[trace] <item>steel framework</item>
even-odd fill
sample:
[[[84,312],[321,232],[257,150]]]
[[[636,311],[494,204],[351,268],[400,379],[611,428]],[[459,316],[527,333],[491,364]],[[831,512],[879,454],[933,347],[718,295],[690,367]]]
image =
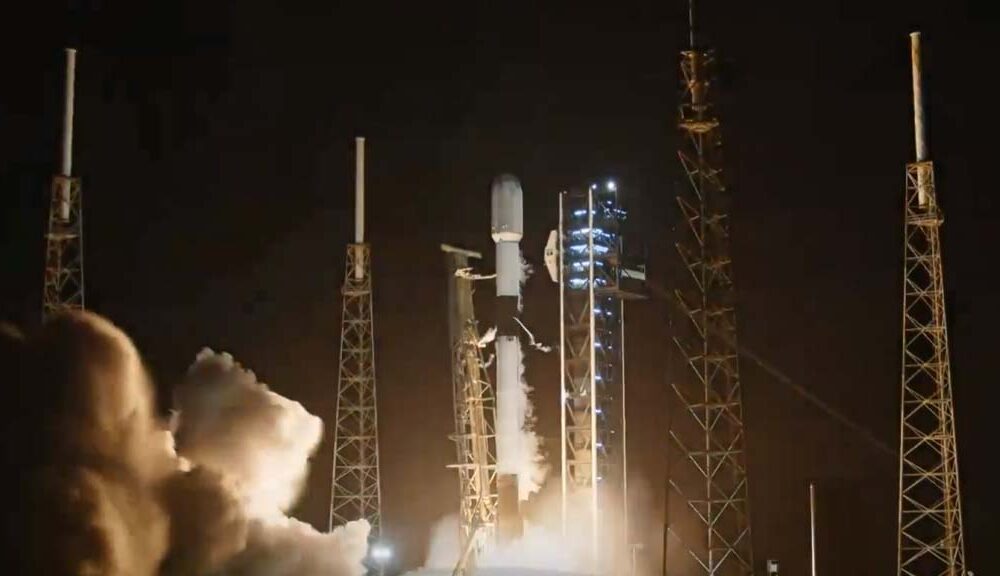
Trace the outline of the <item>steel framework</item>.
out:
[[[687,320],[675,339],[683,363],[691,369],[674,376],[673,389],[679,401],[671,412],[668,448],[667,525],[666,540],[677,539],[682,554],[665,560],[667,574],[703,574],[712,576],[751,575],[753,569],[742,397],[736,342],[736,310],[729,242],[728,194],[721,175],[721,130],[712,102],[713,51],[693,48],[681,52],[683,94],[679,108],[679,125],[683,142],[678,154],[691,186],[676,198],[685,224],[675,248],[689,273],[690,285],[675,290],[676,299]]]
[[[939,230],[942,220],[936,197],[933,163],[929,160],[923,134],[923,114],[920,92],[919,33],[912,36],[917,160],[907,165],[906,177],[904,242],[902,387],[900,427],[898,527],[898,575],[903,576],[966,576],[957,454]]]
[[[56,176],[53,178],[46,239],[46,259],[43,289],[43,321],[62,311],[84,309],[84,290],[82,192],[79,179],[66,176]]]
[[[453,574],[460,575],[473,573],[478,558],[495,543],[498,499],[495,437],[494,433],[495,411],[495,393],[483,360],[479,333],[473,307],[472,279],[462,273],[469,268],[469,258],[482,258],[478,253],[443,245],[449,273],[449,323],[452,357],[452,373],[455,431],[452,437],[456,445],[456,463],[451,466],[458,471],[460,495],[460,559]]]
[[[627,488],[624,409],[623,298],[627,295],[620,290],[621,266],[621,244],[618,225],[625,213],[619,208],[615,187],[610,184],[602,187],[592,186],[584,192],[565,192],[561,194],[559,227],[561,343],[560,351],[562,392],[561,433],[562,503],[564,531],[570,521],[585,526],[590,532],[593,568],[598,572],[610,572],[613,566],[624,566],[623,557],[627,540]]]
[[[342,291],[343,305],[338,388],[334,440],[334,456],[329,523],[330,530],[351,520],[367,519],[371,526],[370,540],[375,541],[380,535],[381,521],[378,439],[375,369],[373,342],[372,287],[369,244],[364,243],[348,244],[344,283]]]
[[[72,156],[76,49],[67,48],[65,52],[66,63],[63,122],[61,144],[60,173],[53,177],[50,195],[49,217],[46,235],[46,256],[43,286],[42,317],[43,321],[64,310],[79,310],[84,308],[83,230],[82,203],[82,192],[79,179],[72,177]]]

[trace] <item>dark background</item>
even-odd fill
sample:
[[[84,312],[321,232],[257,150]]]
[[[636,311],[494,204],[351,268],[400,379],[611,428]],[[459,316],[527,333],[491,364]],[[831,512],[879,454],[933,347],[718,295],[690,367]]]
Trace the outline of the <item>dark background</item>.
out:
[[[334,408],[344,245],[351,239],[353,136],[368,136],[368,228],[374,260],[384,524],[403,568],[420,564],[432,521],[458,508],[452,446],[443,258],[437,244],[447,242],[483,250],[492,269],[487,186],[501,170],[516,173],[525,187],[526,231],[522,247],[537,270],[526,291],[526,320],[543,342],[558,338],[557,293],[541,266],[544,238],[556,222],[556,192],[596,177],[619,179],[654,280],[668,288],[679,269],[667,240],[678,220],[673,198],[682,177],[677,156],[678,51],[687,37],[684,3],[536,3],[92,2],[38,2],[5,14],[0,49],[4,81],[0,90],[0,317],[30,328],[39,321],[48,180],[56,165],[62,86],[62,45],[79,45],[74,168],[84,183],[87,304],[131,333],[159,384],[164,409],[171,389],[203,344],[231,352],[263,380],[330,422]],[[733,241],[742,343],[890,445],[898,443],[903,168],[913,149],[907,31],[922,29],[930,142],[946,219],[943,235],[969,567],[982,575],[1000,570],[992,545],[999,534],[990,463],[997,450],[989,415],[999,400],[993,363],[1000,312],[990,281],[998,242],[998,191],[992,177],[998,129],[994,72],[996,20],[967,2],[703,2],[698,21],[723,61],[720,82],[728,174],[734,196]],[[779,557],[785,574],[804,574],[808,559],[808,480],[819,482],[820,571],[824,574],[886,575],[895,569],[896,460],[812,406],[758,366],[743,361],[756,559]],[[671,345],[662,301],[628,305],[630,474],[646,483],[647,510],[661,509],[664,465],[667,351]],[[527,359],[543,436],[558,435],[558,367],[554,356]],[[332,447],[323,443],[297,515],[325,527]],[[645,533],[647,562],[658,566],[660,532]],[[479,306],[487,317],[486,285]]]

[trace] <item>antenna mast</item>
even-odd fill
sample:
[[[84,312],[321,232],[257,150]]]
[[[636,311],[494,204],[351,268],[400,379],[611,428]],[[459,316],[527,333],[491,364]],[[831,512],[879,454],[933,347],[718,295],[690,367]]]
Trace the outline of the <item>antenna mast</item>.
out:
[[[82,192],[79,179],[72,176],[72,156],[76,50],[68,47],[65,51],[66,60],[63,126],[61,145],[60,172],[52,178],[48,224],[46,236],[46,260],[43,287],[43,321],[63,311],[84,309],[84,290]]]
[[[737,354],[735,293],[729,243],[729,196],[722,178],[721,131],[712,100],[714,52],[696,46],[693,0],[689,2],[690,47],[680,53],[683,91],[679,112],[679,126],[683,140],[678,154],[691,186],[676,198],[685,222],[676,247],[691,282],[674,294],[687,322],[674,322],[680,329],[675,341],[687,370],[671,385],[679,401],[669,419],[667,525],[665,540],[676,539],[681,552],[671,559],[664,550],[666,574],[721,576],[750,576],[753,570],[741,382]]]
[[[966,576],[957,454],[939,230],[943,219],[936,200],[933,164],[929,157],[924,123],[920,55],[920,32],[910,34],[912,65],[916,161],[906,166],[904,255],[902,383],[899,462],[898,576]]]
[[[810,554],[811,576],[817,576],[816,559],[816,529],[815,518],[816,514],[815,501],[815,487],[814,483],[810,483],[809,486],[810,508]]]
[[[343,311],[341,329],[339,377],[334,435],[334,455],[329,523],[330,529],[353,520],[366,519],[371,525],[370,542],[377,542],[380,536],[381,522],[377,403],[376,392],[370,246],[364,242],[364,138],[358,137],[356,141],[355,214],[355,242],[347,246],[344,284],[342,290]]]

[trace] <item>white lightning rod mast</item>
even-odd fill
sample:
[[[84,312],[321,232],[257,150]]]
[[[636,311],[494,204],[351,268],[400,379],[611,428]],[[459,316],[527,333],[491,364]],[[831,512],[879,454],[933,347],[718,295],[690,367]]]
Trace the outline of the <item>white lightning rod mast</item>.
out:
[[[64,110],[62,139],[61,176],[70,177],[72,170],[72,152],[73,134],[75,79],[75,68],[76,50],[72,48],[65,49],[66,57],[66,84],[64,100]]]
[[[364,243],[364,208],[365,164],[364,151],[365,137],[356,137],[356,164],[355,187],[355,244],[359,246]],[[354,277],[360,280],[363,276],[363,263],[361,258],[355,258]]]
[[[816,561],[816,537],[815,514],[815,488],[814,483],[810,483],[809,487],[810,505],[810,530],[811,552],[811,576],[817,576]]]
[[[913,32],[910,34],[911,44],[912,88],[913,92],[916,160],[922,162],[928,160],[928,153],[926,140],[922,88],[922,80],[920,50],[920,32]]]
[[[922,92],[922,79],[920,49],[920,32],[913,32],[910,34],[911,44],[912,87],[914,111],[914,130],[916,159],[918,163],[928,162],[929,156],[926,138],[924,110]],[[917,189],[919,206],[927,206],[928,199],[925,182],[927,169],[920,169],[917,173],[918,184]]]
[[[76,50],[72,48],[65,48],[65,54],[66,58],[63,127],[62,134],[60,166],[60,177],[58,188],[58,216],[61,222],[66,222],[70,220],[71,204],[70,179],[72,175],[72,156],[74,113],[75,85],[75,70]]]

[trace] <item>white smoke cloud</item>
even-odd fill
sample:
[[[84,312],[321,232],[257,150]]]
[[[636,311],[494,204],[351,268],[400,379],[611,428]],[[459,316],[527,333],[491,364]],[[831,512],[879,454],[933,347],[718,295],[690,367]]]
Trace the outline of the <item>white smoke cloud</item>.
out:
[[[518,341],[518,357],[520,358],[519,375],[520,388],[517,400],[519,412],[523,415],[520,420],[522,424],[520,435],[520,448],[516,463],[518,478],[518,492],[520,501],[525,501],[529,499],[530,495],[538,492],[543,484],[548,473],[548,466],[545,462],[540,439],[535,431],[535,424],[534,407],[530,397],[533,388],[526,382],[524,357]]]
[[[476,344],[477,348],[484,348],[489,344],[495,341],[497,333],[497,327],[494,326],[487,329],[479,339]]]
[[[370,528],[366,521],[352,522],[329,533],[320,533],[310,525],[286,516],[285,512],[295,503],[308,470],[308,460],[319,444],[322,433],[322,420],[306,411],[302,405],[276,394],[226,353],[216,353],[206,347],[198,354],[185,382],[175,393],[179,413],[177,433],[179,453],[193,463],[219,472],[233,482],[249,522],[246,548],[225,565],[227,576],[359,576],[365,572],[362,563],[367,551],[367,539]]]
[[[197,576],[210,574],[232,576],[361,576],[369,528],[366,522],[352,523],[327,535],[283,514],[296,500],[309,458],[319,441],[323,424],[299,405],[268,390],[229,356],[202,351],[185,383],[178,388],[178,456],[171,431],[155,415],[152,389],[135,348],[126,335],[108,321],[90,313],[72,313],[48,322],[37,336],[25,340],[6,332],[0,335],[5,366],[12,366],[15,390],[45,389],[44,401],[24,404],[17,418],[6,421],[4,431],[24,441],[6,450],[21,463],[17,504],[27,511],[13,547],[25,564],[21,573],[121,576]]]
[[[285,517],[268,521],[256,521],[252,523],[246,550],[228,564],[226,576],[359,576],[366,573],[361,563],[367,552],[367,540],[370,528],[366,520],[350,522],[327,533],[318,532],[311,525],[292,518]]]
[[[535,336],[519,318],[515,317],[514,319],[519,325],[527,337],[529,346],[543,353],[551,352],[553,348],[550,346],[545,345],[540,342],[536,341]]]
[[[521,536],[515,540],[497,544],[476,561],[477,574],[493,576],[510,575],[586,574],[591,573],[590,566],[589,535],[580,519],[572,517],[568,523],[568,533],[563,535],[561,525],[561,500],[558,491],[547,489],[540,498],[533,501]],[[424,568],[408,573],[408,576],[435,576],[441,574],[450,574],[459,556],[460,550],[458,519],[454,514],[439,521],[433,529]],[[586,509],[581,506],[570,509]]]
[[[254,517],[272,517],[290,508],[299,494],[308,470],[308,459],[320,442],[324,425],[319,418],[308,413],[301,404],[280,396],[258,381],[254,373],[243,368],[227,353],[216,353],[206,347],[197,355],[185,381],[175,392],[175,404],[179,412],[177,428],[178,451],[189,460],[222,473],[236,482],[249,514]]]

